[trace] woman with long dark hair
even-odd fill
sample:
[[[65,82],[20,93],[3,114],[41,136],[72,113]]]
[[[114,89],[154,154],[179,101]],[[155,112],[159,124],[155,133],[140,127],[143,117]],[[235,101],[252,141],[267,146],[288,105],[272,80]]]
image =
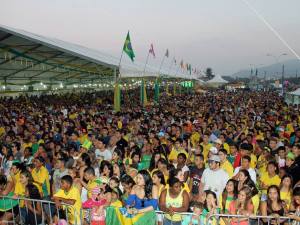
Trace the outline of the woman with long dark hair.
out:
[[[149,170],[151,173],[154,169],[158,169],[158,162],[161,157],[161,153],[159,152],[154,152],[152,155],[150,162]]]
[[[166,184],[163,173],[161,171],[157,170],[158,171],[154,171],[152,175],[153,184],[156,186],[157,186],[158,192],[159,197],[161,193],[165,187]]]
[[[142,170],[137,174],[136,181],[136,185],[133,187],[131,192],[126,202],[126,206],[134,209],[129,209],[129,213],[132,214],[142,213],[153,210],[157,209],[158,203],[158,191],[157,187],[153,184],[152,179],[148,171],[146,170]]]
[[[262,202],[261,201],[260,211],[262,216],[272,216],[276,218],[277,217],[284,216],[287,211],[284,201],[281,200],[280,196],[280,192],[279,187],[275,185],[272,185],[268,187],[267,192],[267,200]],[[269,220],[267,219],[263,219],[263,221],[265,224],[269,224],[270,221],[273,224],[282,224],[286,221],[276,219],[276,220],[267,221]]]
[[[25,200],[25,204],[27,209],[27,214],[25,218],[25,224],[28,225],[32,225],[41,224],[42,222],[42,206],[40,202],[34,201],[35,200],[40,200],[42,199],[38,189],[35,184],[30,183],[26,185],[26,197],[32,200]]]
[[[233,179],[229,179],[219,199],[219,205],[222,213],[228,213],[229,206],[231,202],[237,199],[238,195],[238,183],[237,181]]]

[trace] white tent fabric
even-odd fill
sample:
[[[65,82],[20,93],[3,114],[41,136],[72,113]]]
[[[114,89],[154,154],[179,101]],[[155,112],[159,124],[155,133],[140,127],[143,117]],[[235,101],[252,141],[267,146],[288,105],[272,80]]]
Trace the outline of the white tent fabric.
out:
[[[229,82],[225,80],[219,75],[216,75],[214,78],[206,82],[206,83],[211,84],[225,84]]]
[[[112,68],[118,67],[119,62],[119,58],[103,53],[99,51],[75,44],[56,39],[57,38],[51,38],[39,35],[26,31],[19,29],[8,27],[0,24],[0,29],[12,34],[26,39],[46,46],[81,58],[95,63],[101,65]],[[136,62],[133,63],[127,60],[123,60],[120,69],[121,77],[147,77],[158,76],[158,68],[154,68],[149,66],[146,67],[145,74],[144,71],[144,63]],[[188,72],[184,72],[180,69],[176,68],[172,69],[162,68],[160,73],[166,76],[174,78],[195,79],[198,77],[194,74],[190,75]]]
[[[298,96],[300,96],[300,88],[298,88],[298,89],[292,92],[290,92],[287,94]]]

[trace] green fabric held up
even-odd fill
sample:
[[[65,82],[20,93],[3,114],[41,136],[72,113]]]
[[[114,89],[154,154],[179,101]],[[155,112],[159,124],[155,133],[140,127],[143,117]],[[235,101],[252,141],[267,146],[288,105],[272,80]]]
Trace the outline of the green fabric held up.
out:
[[[135,55],[133,50],[132,47],[130,38],[129,31],[128,31],[126,39],[123,47],[123,51],[128,55],[132,62],[134,62],[134,59]]]
[[[12,198],[14,194],[15,193],[11,192],[6,196],[10,198],[1,197],[0,200],[0,211],[2,212],[6,212],[4,211],[10,210],[14,207],[18,205],[18,200],[12,199]]]

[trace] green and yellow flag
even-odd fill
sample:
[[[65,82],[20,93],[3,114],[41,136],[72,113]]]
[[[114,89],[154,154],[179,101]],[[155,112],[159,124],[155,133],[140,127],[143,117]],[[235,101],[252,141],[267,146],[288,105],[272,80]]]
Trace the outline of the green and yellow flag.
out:
[[[120,111],[121,101],[121,94],[120,87],[118,82],[115,83],[114,92],[114,110],[115,112],[119,112]]]
[[[132,62],[134,61],[134,59],[135,55],[133,50],[132,47],[130,38],[129,31],[128,31],[126,39],[123,47],[123,51],[128,55]]]
[[[106,210],[106,225],[155,225],[156,223],[156,216],[155,211],[151,211],[144,213],[133,215],[128,213],[126,208],[107,207]]]

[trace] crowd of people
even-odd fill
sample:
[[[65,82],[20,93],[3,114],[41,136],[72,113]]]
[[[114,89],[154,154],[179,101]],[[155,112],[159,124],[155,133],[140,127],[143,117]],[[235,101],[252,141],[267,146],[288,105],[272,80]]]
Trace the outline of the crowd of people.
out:
[[[102,92],[54,95],[26,96],[15,98],[1,98],[0,103],[0,224],[20,218],[23,224],[41,224],[43,219],[47,223],[58,223],[58,218],[66,218],[69,224],[80,224],[83,218],[85,224],[105,224],[105,210],[109,207],[119,208],[123,215],[134,216],[156,210],[164,211],[164,216],[157,215],[156,221],[161,224],[202,224],[208,217],[218,214],[243,215],[242,218],[224,218],[220,221],[225,224],[249,224],[249,218],[256,215],[273,216],[270,222],[264,217],[261,223],[283,224],[288,221],[279,217],[288,217],[296,224],[300,224],[300,114],[297,107],[285,104],[282,97],[274,92],[255,92],[247,91],[229,92],[222,90],[215,90],[200,94],[184,94],[173,96],[162,96],[158,104],[150,104],[146,107],[141,107],[135,93],[124,93],[121,112],[115,113],[112,108],[112,94]],[[59,209],[68,205],[72,208],[65,213],[53,209]],[[82,209],[91,209],[89,218]],[[37,200],[52,201],[51,205],[42,203]],[[186,212],[193,212],[193,214],[182,216]],[[8,200],[15,203],[6,205]]]

